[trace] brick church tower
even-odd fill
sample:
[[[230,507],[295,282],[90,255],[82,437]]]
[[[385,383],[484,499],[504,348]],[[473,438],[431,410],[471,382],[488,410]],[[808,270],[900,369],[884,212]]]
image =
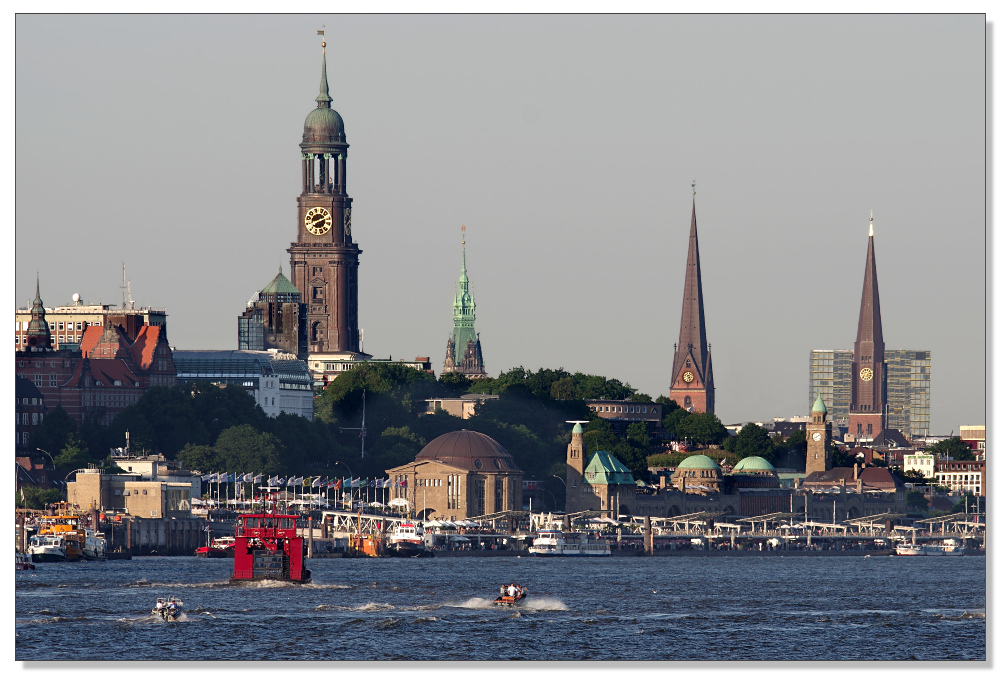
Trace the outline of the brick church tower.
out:
[[[670,389],[670,397],[683,408],[693,412],[714,412],[715,402],[715,391],[710,346],[707,341],[705,324],[695,206],[693,199],[680,332],[679,339],[675,347]]]
[[[291,281],[302,294],[301,302],[308,306],[308,349],[310,356],[329,355],[344,359],[361,354],[358,313],[358,272],[360,249],[353,240],[351,215],[352,201],[347,192],[347,144],[342,117],[331,106],[327,76],[324,40],[321,79],[317,105],[306,117],[301,147],[302,175],[302,191],[297,200],[297,238],[288,250],[291,264]]]
[[[882,331],[873,234],[873,217],[870,215],[868,248],[856,342],[854,346],[851,374],[851,399],[848,432],[860,439],[874,439],[886,428],[887,369],[884,354],[885,350]]]

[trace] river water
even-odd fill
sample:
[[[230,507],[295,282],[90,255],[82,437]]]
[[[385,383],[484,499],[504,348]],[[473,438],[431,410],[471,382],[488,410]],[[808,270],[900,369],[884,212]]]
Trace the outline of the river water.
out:
[[[985,557],[613,557],[587,560],[496,557],[413,559],[314,559],[312,584],[264,583],[229,585],[232,560],[204,560],[191,557],[144,557],[121,561],[38,564],[36,570],[16,572],[15,652],[17,660],[485,660],[508,659],[554,660],[985,660]],[[149,615],[157,596],[176,595],[186,604],[184,621],[169,624]],[[493,607],[501,583],[526,585],[530,595],[518,610]]]

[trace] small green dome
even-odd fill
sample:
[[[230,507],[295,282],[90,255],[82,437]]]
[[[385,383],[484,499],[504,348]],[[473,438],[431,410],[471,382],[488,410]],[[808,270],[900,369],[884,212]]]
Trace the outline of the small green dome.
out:
[[[773,472],[774,468],[772,464],[764,458],[757,456],[750,456],[739,461],[732,471],[737,472],[743,471],[750,472],[761,472],[759,471]]]
[[[827,413],[827,409],[820,393],[817,398],[812,408],[812,412]]]
[[[572,434],[581,434],[583,433],[583,429],[580,423],[576,423],[572,429]]]
[[[303,143],[321,143],[342,142],[344,135],[344,123],[339,113],[331,108],[319,107],[309,113],[304,124]]]
[[[714,469],[718,471],[719,467],[710,457],[699,454],[698,455],[694,455],[686,459],[679,464],[677,469]]]

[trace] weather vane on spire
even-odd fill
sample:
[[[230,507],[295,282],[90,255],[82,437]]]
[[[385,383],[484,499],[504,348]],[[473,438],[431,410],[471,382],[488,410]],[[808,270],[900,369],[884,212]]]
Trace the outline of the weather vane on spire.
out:
[[[325,36],[325,23],[322,30],[317,30],[317,35],[323,36],[324,38],[321,44],[323,51],[324,56],[325,54],[325,49],[326,45]]]
[[[692,185],[691,183],[692,189],[692,194],[693,196],[696,195],[696,191],[695,189],[696,185],[696,181],[694,180],[692,180]]]
[[[466,227],[464,224],[461,226],[462,236],[462,243],[464,246],[465,242],[465,235]]]

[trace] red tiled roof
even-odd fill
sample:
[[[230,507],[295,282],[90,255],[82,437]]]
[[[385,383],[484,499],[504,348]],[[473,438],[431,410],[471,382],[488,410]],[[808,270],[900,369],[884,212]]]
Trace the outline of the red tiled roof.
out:
[[[90,360],[90,369],[95,381],[100,382],[105,386],[113,387],[115,381],[121,381],[123,387],[134,387],[138,379],[123,361],[119,360],[105,360]]]
[[[97,326],[91,326],[86,329],[80,345],[81,354],[86,357],[90,356],[90,351],[94,349],[98,343],[103,332],[103,327]]]
[[[131,348],[133,360],[143,370],[148,369],[152,365],[155,349],[159,341],[160,333],[160,326],[154,326],[144,325],[140,329],[136,339]]]

